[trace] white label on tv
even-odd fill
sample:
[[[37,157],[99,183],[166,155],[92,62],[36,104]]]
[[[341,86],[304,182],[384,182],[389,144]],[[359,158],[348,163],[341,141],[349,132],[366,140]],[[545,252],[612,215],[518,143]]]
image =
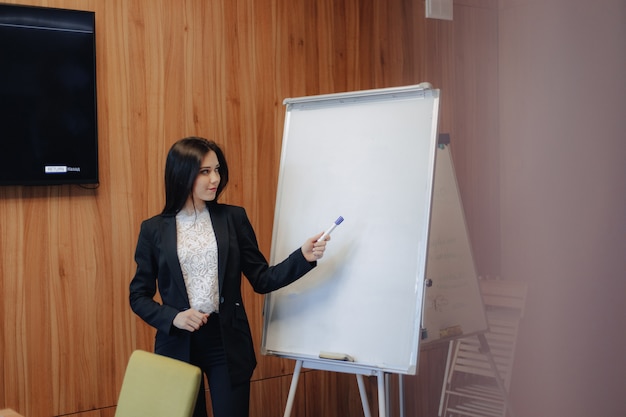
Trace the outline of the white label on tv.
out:
[[[67,166],[45,166],[45,173],[49,174],[66,173],[67,173]]]

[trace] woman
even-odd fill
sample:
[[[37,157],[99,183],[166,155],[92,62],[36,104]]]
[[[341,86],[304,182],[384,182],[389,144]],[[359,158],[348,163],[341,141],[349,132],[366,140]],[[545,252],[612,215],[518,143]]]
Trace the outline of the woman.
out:
[[[214,142],[199,137],[187,137],[173,144],[166,159],[165,176],[166,201],[162,213],[142,222],[135,255],[137,270],[130,284],[130,304],[133,311],[156,330],[155,352],[199,366],[207,374],[214,417],[248,416],[250,381],[256,362],[250,330],[241,295],[241,276],[242,272],[257,293],[266,293],[290,284],[311,270],[323,255],[327,239],[317,242],[322,233],[310,238],[281,263],[270,267],[259,249],[254,231],[243,208],[218,203],[217,199],[228,182],[228,168],[223,152]],[[193,416],[206,417],[206,404],[202,385]],[[154,299],[158,287],[162,303]]]

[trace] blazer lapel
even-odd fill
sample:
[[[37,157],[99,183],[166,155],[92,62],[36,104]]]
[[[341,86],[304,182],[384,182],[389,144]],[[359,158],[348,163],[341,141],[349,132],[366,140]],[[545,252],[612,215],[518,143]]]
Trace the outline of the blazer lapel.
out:
[[[225,274],[225,269],[227,261],[229,243],[228,222],[228,218],[225,211],[218,204],[208,204],[209,210],[218,248],[218,272],[219,292],[221,296]]]
[[[161,234],[163,253],[165,257],[171,273],[171,277],[179,290],[184,296],[189,304],[188,296],[177,253],[176,217],[172,216],[168,216],[163,218]]]

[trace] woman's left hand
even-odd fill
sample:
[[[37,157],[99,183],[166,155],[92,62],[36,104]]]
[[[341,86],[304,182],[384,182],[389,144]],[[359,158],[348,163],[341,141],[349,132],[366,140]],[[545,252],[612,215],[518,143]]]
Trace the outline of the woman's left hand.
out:
[[[318,240],[324,233],[319,233],[306,241],[301,248],[301,250],[305,258],[309,262],[313,262],[318,260],[323,257],[327,242],[330,240],[330,236],[326,236],[325,240],[319,241]]]

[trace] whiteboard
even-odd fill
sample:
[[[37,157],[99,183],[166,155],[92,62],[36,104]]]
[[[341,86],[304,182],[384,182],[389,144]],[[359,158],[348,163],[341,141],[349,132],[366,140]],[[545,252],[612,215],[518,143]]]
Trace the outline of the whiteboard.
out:
[[[422,343],[443,341],[486,331],[488,326],[473,257],[461,199],[449,147],[440,146],[437,152],[431,216],[431,227],[429,237],[426,277],[432,281],[432,285],[426,289],[423,324],[426,331]]]
[[[310,236],[325,229],[341,215],[345,220],[333,233],[324,257],[311,272],[291,285],[267,295],[265,299],[262,353],[302,360],[318,359],[321,352],[329,352],[348,355],[354,360],[341,365],[387,372],[412,374],[416,372],[424,292],[424,281],[435,158],[439,101],[439,91],[418,84],[413,86],[299,98],[285,100],[286,112],[272,241],[271,262],[281,261]]]

